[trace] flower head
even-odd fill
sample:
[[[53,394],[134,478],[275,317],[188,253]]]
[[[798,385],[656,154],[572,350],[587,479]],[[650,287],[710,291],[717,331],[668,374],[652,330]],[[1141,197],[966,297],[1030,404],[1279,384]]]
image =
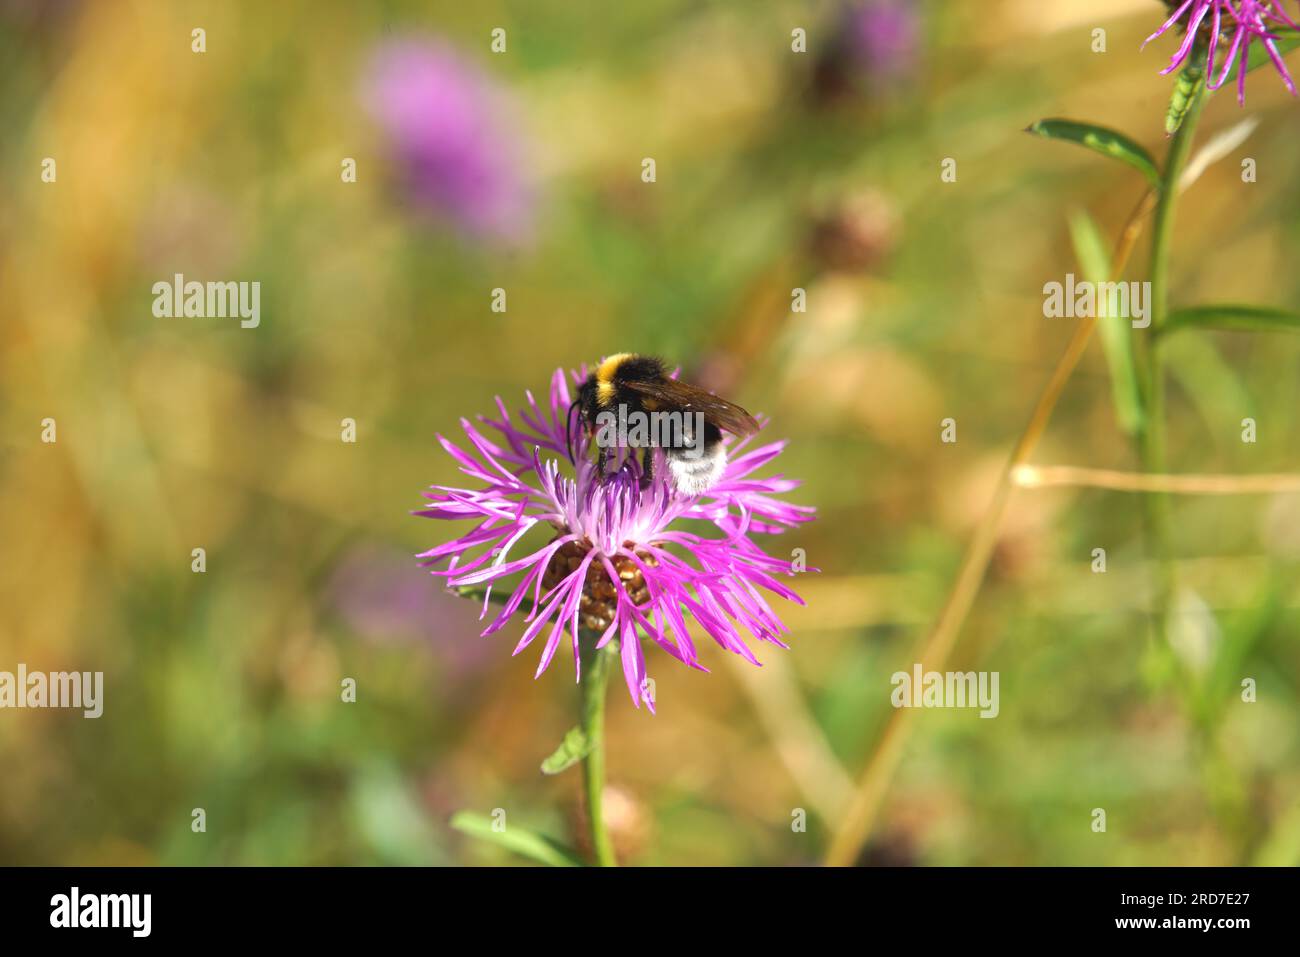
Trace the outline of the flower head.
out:
[[[362,94],[366,107],[387,135],[403,173],[411,199],[417,207],[453,222],[466,233],[480,239],[514,241],[522,239],[531,218],[532,190],[523,173],[522,143],[512,131],[509,105],[504,91],[489,75],[441,41],[407,40],[386,42],[374,54],[364,80]]]
[[[760,589],[801,604],[803,600],[773,576],[794,571],[790,562],[767,555],[752,539],[811,519],[813,510],[772,498],[798,485],[782,477],[757,478],[752,474],[778,456],[785,443],[777,442],[746,450],[747,440],[734,442],[722,480],[699,496],[683,496],[660,467],[644,488],[636,458],[628,456],[603,480],[588,453],[588,438],[580,428],[567,435],[571,390],[586,377],[557,370],[543,404],[527,393],[527,406],[513,419],[500,397],[496,401],[499,418],[479,417],[479,425],[460,420],[471,448],[465,450],[439,435],[440,443],[478,487],[470,489],[434,486],[423,495],[434,504],[413,514],[438,519],[470,519],[478,523],[463,535],[419,555],[432,574],[446,578],[450,587],[487,585],[482,617],[486,616],[492,585],[510,576],[523,575],[482,635],[496,633],[529,599],[528,624],[514,652],[518,655],[549,627],[536,675],[541,675],[565,639],[573,649],[575,670],[580,667],[579,630],[598,633],[597,648],[618,639],[625,680],[634,703],[654,707],[638,630],[678,661],[704,672],[684,619],[689,617],[725,649],[758,664],[742,633],[780,645],[786,629]],[[575,478],[559,474],[570,440],[575,450]],[[549,530],[551,537],[525,549],[520,542],[532,530]],[[714,534],[706,536],[679,526],[688,520],[706,524]]]
[[[1166,75],[1182,67],[1192,55],[1200,36],[1207,51],[1205,70],[1207,87],[1214,91],[1222,86],[1236,64],[1238,101],[1244,103],[1246,75],[1251,41],[1259,39],[1290,92],[1295,96],[1296,88],[1276,46],[1277,37],[1272,31],[1283,26],[1297,30],[1297,25],[1282,9],[1280,0],[1174,0],[1172,13],[1162,26],[1145,41],[1143,45],[1162,35],[1185,18],[1185,37],[1161,75]],[[1223,47],[1222,61],[1216,58]]]
[[[883,98],[889,93],[903,88],[916,71],[921,50],[921,19],[913,0],[866,0],[841,4],[832,15],[834,19],[828,24],[827,37],[814,61],[811,92],[819,104],[831,104],[864,96]]]
[[[870,0],[865,3],[851,7],[847,12],[845,25],[851,53],[862,69],[875,79],[892,80],[906,75],[914,66],[920,40],[919,17],[914,4],[900,0]]]

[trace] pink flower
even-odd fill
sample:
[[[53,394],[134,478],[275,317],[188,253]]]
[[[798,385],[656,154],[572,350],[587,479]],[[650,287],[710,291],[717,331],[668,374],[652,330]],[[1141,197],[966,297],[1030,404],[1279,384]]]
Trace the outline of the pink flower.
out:
[[[454,223],[464,233],[474,238],[515,243],[525,238],[531,226],[534,194],[525,174],[527,162],[523,141],[515,132],[511,105],[505,90],[493,77],[449,46],[437,41],[406,40],[385,42],[373,55],[363,83],[363,98],[370,113],[385,132],[403,176],[412,206]]]
[[[540,677],[567,636],[578,668],[579,629],[599,634],[598,648],[618,639],[625,679],[635,705],[643,701],[654,711],[638,629],[665,652],[688,666],[705,671],[685,625],[688,616],[725,649],[758,664],[745,636],[787,647],[780,638],[787,630],[763,592],[802,604],[800,597],[773,576],[794,574],[792,562],[767,555],[753,540],[810,520],[813,510],[773,498],[798,484],[779,475],[760,479],[754,473],[777,458],[784,442],[746,450],[748,439],[733,443],[722,480],[697,497],[681,494],[661,468],[643,489],[639,465],[632,456],[602,481],[588,452],[588,438],[579,427],[566,437],[571,390],[585,378],[556,370],[545,404],[527,394],[528,405],[514,420],[499,397],[496,401],[499,418],[479,417],[479,426],[460,420],[470,446],[466,451],[439,435],[440,443],[477,485],[472,488],[434,486],[423,495],[434,504],[413,514],[436,519],[467,519],[477,523],[463,535],[419,555],[434,575],[447,578],[449,587],[488,585],[481,617],[486,616],[492,586],[511,576],[523,575],[483,635],[496,633],[531,599],[526,628],[513,653],[520,654],[549,627],[536,673]],[[574,479],[559,474],[570,440],[577,451]],[[549,529],[551,537],[514,555],[526,533]],[[706,536],[679,526],[685,519],[708,524],[717,536]]]
[[[1298,29],[1275,0],[1183,0],[1161,27],[1146,40],[1143,45],[1162,35],[1186,16],[1185,37],[1169,63],[1160,73],[1167,75],[1183,66],[1190,57],[1202,27],[1208,26],[1206,68],[1207,87],[1215,91],[1223,85],[1236,63],[1238,71],[1238,101],[1243,104],[1250,43],[1256,38],[1261,41],[1289,91],[1295,96],[1296,88],[1276,46],[1277,36],[1271,31],[1281,26]],[[1221,45],[1227,47],[1220,65],[1216,63],[1216,55]]]

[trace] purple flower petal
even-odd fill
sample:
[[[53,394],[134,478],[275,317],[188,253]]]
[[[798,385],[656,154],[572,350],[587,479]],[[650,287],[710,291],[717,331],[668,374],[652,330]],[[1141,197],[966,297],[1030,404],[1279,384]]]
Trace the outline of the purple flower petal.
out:
[[[1278,24],[1295,30],[1296,25],[1282,7],[1282,0],[1185,0],[1158,29],[1144,42],[1143,46],[1166,32],[1186,16],[1184,38],[1161,74],[1167,75],[1185,66],[1199,37],[1205,42],[1207,88],[1218,90],[1231,74],[1235,65],[1238,71],[1237,82],[1238,102],[1244,104],[1246,75],[1251,41],[1258,39],[1264,43],[1270,59],[1290,93],[1296,94],[1295,85],[1276,48],[1273,30]],[[1225,45],[1227,49],[1221,64],[1216,63],[1218,48]],[[1208,32],[1204,27],[1206,17],[1211,14]]]
[[[735,442],[721,480],[699,497],[682,495],[663,469],[642,489],[639,464],[629,457],[603,481],[596,474],[585,433],[566,434],[572,390],[584,373],[559,370],[553,375],[543,405],[529,391],[524,409],[514,413],[497,397],[496,416],[460,419],[471,452],[439,435],[439,442],[466,477],[481,484],[473,488],[434,486],[422,494],[432,504],[412,514],[437,519],[478,519],[477,524],[457,538],[431,548],[417,556],[431,571],[454,587],[494,583],[521,573],[503,608],[481,634],[495,634],[532,599],[526,627],[513,653],[520,654],[549,626],[536,674],[546,671],[567,633],[579,676],[578,639],[592,567],[601,569],[614,594],[607,626],[602,618],[598,648],[619,637],[624,677],[635,706],[656,707],[646,691],[646,667],[640,634],[686,666],[705,672],[685,622],[688,615],[724,649],[759,664],[741,634],[783,646],[786,629],[760,590],[802,605],[802,599],[773,575],[791,573],[790,562],[767,555],[749,536],[779,533],[813,518],[813,509],[773,498],[798,484],[779,476],[760,478],[754,474],[781,455],[783,441],[746,450],[747,440]],[[549,525],[557,531],[551,540],[518,557],[510,557],[532,530]],[[715,536],[673,526],[680,519],[711,523]],[[550,571],[562,548],[576,565],[559,566],[563,576]],[[577,458],[572,477],[559,471],[567,462],[570,440]],[[635,594],[619,570],[638,582]]]

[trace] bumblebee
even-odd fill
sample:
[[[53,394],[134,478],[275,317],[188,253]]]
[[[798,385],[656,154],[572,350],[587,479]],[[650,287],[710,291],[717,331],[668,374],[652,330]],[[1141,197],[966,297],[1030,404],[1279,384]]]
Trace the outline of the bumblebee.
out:
[[[746,410],[703,389],[672,378],[661,359],[624,352],[603,359],[579,389],[569,411],[569,433],[572,437],[572,416],[579,413],[586,434],[596,436],[598,473],[603,477],[618,448],[642,448],[641,482],[647,486],[653,477],[655,448],[662,448],[672,482],[685,494],[697,495],[719,482],[727,464],[721,433],[743,436],[758,432],[759,425]]]

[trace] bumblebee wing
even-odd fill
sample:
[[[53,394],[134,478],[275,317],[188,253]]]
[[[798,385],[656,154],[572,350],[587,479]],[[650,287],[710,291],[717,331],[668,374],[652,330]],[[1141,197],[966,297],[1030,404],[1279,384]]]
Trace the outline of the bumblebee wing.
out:
[[[625,381],[620,384],[631,391],[668,409],[699,411],[705,420],[734,435],[743,436],[752,434],[760,430],[757,421],[743,408],[702,389],[674,379],[663,378],[655,381]]]

